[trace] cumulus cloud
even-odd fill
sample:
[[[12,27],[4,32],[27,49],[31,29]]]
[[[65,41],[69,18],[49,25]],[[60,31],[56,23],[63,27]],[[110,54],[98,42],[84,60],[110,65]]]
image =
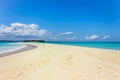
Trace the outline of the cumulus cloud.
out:
[[[107,39],[111,37],[109,35],[105,35],[103,38],[103,39]]]
[[[59,33],[62,35],[69,35],[74,33],[70,31],[68,32]]]
[[[94,34],[95,35],[88,36],[84,38],[87,40],[94,40],[99,38],[99,36]]]
[[[0,38],[9,38],[14,37],[14,38],[18,37],[22,37],[20,38],[25,37],[23,38],[28,37],[41,37],[47,34],[48,31],[45,29],[39,29],[39,25],[33,24],[29,24],[17,23],[13,23],[9,26],[3,25],[0,26]]]

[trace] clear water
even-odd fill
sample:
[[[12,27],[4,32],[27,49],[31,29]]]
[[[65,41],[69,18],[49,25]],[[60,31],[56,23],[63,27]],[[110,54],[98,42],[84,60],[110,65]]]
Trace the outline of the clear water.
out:
[[[48,42],[46,43],[52,44],[56,44],[67,45],[78,46],[89,47],[98,48],[109,49],[120,50],[120,42]]]
[[[20,49],[24,47],[25,47],[25,45],[21,43],[13,42],[0,42],[0,54],[3,53],[4,53],[16,50]]]

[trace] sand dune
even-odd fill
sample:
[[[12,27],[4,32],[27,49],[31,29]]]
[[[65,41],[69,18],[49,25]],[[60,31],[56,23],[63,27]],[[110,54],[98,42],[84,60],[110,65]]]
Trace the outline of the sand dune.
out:
[[[101,49],[91,48],[81,47],[69,46],[50,44],[43,44],[37,45],[39,44],[32,44],[37,46],[37,48],[16,54],[0,58],[0,80],[120,80],[120,51],[114,50]]]

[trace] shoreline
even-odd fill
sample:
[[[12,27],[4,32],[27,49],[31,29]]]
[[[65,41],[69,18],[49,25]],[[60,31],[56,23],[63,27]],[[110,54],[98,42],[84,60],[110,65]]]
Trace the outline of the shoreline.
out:
[[[8,52],[2,53],[1,52],[0,57],[3,57],[16,54],[19,53],[30,50],[37,48],[37,46],[29,44],[25,44],[25,47],[24,47],[20,49]]]
[[[50,43],[46,43],[44,44],[49,44],[62,45],[68,46],[79,47],[89,48],[102,49],[109,50],[113,50],[117,51],[115,50],[120,51],[120,49],[111,48],[107,48],[97,47],[89,46],[85,46],[73,45],[66,44],[62,44]],[[108,41],[108,43],[109,43],[109,42]]]
[[[82,46],[70,45],[65,45],[67,44],[63,45],[65,44],[60,44],[48,43],[43,43],[45,44],[56,45],[65,46],[74,47],[85,48],[92,49],[105,50],[116,51],[120,51],[120,49],[116,49],[104,48],[94,47],[86,46]]]
[[[24,46],[23,48],[12,51],[3,53],[0,54],[0,58],[3,57],[4,57],[16,54],[20,53],[31,50],[37,48],[38,44],[39,45],[41,44],[32,43],[29,43],[25,44],[25,48]],[[71,45],[57,44],[45,43],[42,45],[52,45],[61,46],[65,47],[63,46],[70,47],[82,48],[85,49],[83,48],[90,49],[102,50],[109,51],[115,51],[119,52],[120,50],[114,49],[101,48],[95,47],[79,46]]]
[[[23,48],[12,51],[3,53],[0,54],[0,57],[3,57],[15,54],[20,53],[22,52],[31,50],[37,48],[36,43],[29,43],[24,45],[26,46],[24,47]],[[110,51],[108,50],[113,51],[120,51],[119,49],[110,49],[106,48],[92,47],[86,46],[82,46],[68,45],[64,44],[66,45],[62,44],[58,44],[50,43],[44,43],[44,44],[57,45],[63,46],[76,47],[82,48],[93,49],[103,50],[107,50]]]

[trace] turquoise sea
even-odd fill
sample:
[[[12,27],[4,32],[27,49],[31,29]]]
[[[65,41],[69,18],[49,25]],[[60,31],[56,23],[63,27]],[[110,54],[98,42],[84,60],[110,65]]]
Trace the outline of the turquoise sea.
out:
[[[46,42],[50,44],[54,44],[67,45],[78,46],[89,47],[98,48],[109,49],[120,50],[120,42]]]
[[[25,47],[25,45],[21,43],[15,42],[0,42],[0,54],[3,53],[12,51],[20,49],[24,47]]]

